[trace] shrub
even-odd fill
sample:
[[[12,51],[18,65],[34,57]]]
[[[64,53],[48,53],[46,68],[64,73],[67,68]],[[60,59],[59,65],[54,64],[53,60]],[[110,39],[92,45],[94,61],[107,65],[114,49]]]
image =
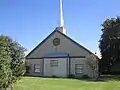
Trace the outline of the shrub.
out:
[[[68,78],[75,78],[75,75],[74,74],[70,74],[69,76],[68,74]]]
[[[83,74],[81,78],[84,79],[89,79],[90,78],[86,73],[84,76]]]
[[[52,74],[52,78],[57,78],[57,76],[53,75]]]
[[[25,73],[29,73],[30,67],[30,63],[29,65],[26,61],[25,63],[25,67],[26,71]]]

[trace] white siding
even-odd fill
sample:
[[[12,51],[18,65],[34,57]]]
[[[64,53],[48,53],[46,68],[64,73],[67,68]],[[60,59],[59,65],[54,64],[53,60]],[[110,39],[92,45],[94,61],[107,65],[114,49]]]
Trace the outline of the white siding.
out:
[[[83,64],[84,66],[84,71],[83,75],[86,74],[90,76],[91,78],[92,74],[92,71],[88,66],[85,61],[86,61],[86,58],[70,58],[71,62],[71,74],[74,74],[75,76],[75,64]]]
[[[27,59],[26,61],[29,66],[30,66],[29,75],[36,76],[42,76],[42,66],[43,64],[42,63],[42,59]],[[34,64],[40,64],[40,70],[41,72],[39,73],[35,73],[34,70]]]
[[[60,33],[59,32],[55,32],[53,35],[48,38],[45,42],[41,44],[42,45],[38,47],[26,58],[40,58],[49,53],[57,52],[61,52],[68,53],[70,57],[71,56],[84,56],[86,57],[91,54],[91,53],[87,51],[87,50],[82,47],[79,46],[64,36]],[[64,77],[66,76],[68,71],[67,70],[69,69],[66,69],[66,59],[63,59],[63,58],[59,60],[60,67],[59,65],[59,67],[55,67],[55,69],[50,67],[49,65],[50,61],[49,60],[51,59],[44,59],[44,76],[53,76],[51,75],[55,74],[59,76]],[[71,66],[70,68],[71,74],[75,74],[75,63],[84,64],[85,68],[84,74],[88,74],[90,77],[92,74],[92,73],[91,69],[87,66],[85,62],[85,58],[71,58],[72,64],[71,62]],[[61,45],[57,46],[57,49],[53,44],[53,39],[55,38],[60,38],[60,44]],[[43,64],[41,63],[40,63],[39,59],[37,60],[31,59],[27,59],[27,61],[28,61],[32,64],[37,64],[35,63],[39,64],[37,63]],[[32,67],[31,74],[35,75],[37,74],[33,73],[33,69]],[[58,59],[57,57],[56,59]]]
[[[44,76],[53,76],[54,75],[58,77],[66,77],[67,75],[67,58],[47,58],[49,59],[44,59]],[[51,67],[50,64],[50,60],[58,60],[58,67]]]

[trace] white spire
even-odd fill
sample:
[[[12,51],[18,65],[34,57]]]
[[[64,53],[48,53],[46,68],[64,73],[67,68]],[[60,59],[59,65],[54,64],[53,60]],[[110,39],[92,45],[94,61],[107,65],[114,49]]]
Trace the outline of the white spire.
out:
[[[60,22],[60,27],[64,27],[64,23],[63,14],[63,9],[62,2],[63,4],[62,0],[58,0],[60,1],[60,20],[59,24]]]
[[[60,8],[59,13],[60,14],[59,17],[59,25],[60,26],[56,27],[56,30],[60,31],[61,33],[66,34],[66,29],[64,27],[64,22],[63,15],[63,11],[62,2],[63,4],[62,0],[59,0],[59,5],[60,3],[59,8]]]

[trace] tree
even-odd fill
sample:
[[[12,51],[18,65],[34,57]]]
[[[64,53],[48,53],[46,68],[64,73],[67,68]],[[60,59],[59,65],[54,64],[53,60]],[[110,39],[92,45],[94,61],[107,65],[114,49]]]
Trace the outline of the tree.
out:
[[[92,54],[88,56],[86,60],[87,65],[92,69],[93,78],[97,78],[98,76],[98,60],[97,56],[96,56]]]
[[[20,44],[15,41],[14,42],[11,38],[9,41],[9,47],[11,52],[10,55],[11,59],[12,57],[11,66],[12,72],[14,77],[18,77],[22,75],[24,70],[25,64],[25,52],[24,54],[25,50]]]
[[[9,51],[11,50],[7,47],[6,39],[7,40],[6,38],[0,38],[0,88],[5,88],[9,86],[12,81],[12,72],[10,68],[10,65],[11,59]]]
[[[101,38],[99,42],[100,42],[99,45],[100,50],[102,57],[102,59],[100,61],[100,72],[103,72],[105,69],[109,74],[110,72],[110,70],[112,66],[115,62],[119,62],[120,60],[120,54],[119,56],[120,50],[120,17],[116,17],[118,18],[113,18],[105,20],[102,25],[102,30],[101,28],[102,33]]]
[[[23,71],[22,73],[23,70],[25,57],[24,51],[26,50],[24,48],[19,45],[21,44],[19,44],[15,41],[13,41],[10,37],[1,35],[0,38],[0,87],[3,88],[1,87],[5,88],[12,84],[18,77],[22,75]]]

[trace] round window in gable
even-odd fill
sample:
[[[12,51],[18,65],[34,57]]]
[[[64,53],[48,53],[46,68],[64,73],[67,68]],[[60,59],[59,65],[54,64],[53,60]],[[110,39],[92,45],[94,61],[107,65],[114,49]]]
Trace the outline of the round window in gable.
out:
[[[53,45],[56,46],[60,45],[60,39],[59,38],[55,38],[53,41]]]

